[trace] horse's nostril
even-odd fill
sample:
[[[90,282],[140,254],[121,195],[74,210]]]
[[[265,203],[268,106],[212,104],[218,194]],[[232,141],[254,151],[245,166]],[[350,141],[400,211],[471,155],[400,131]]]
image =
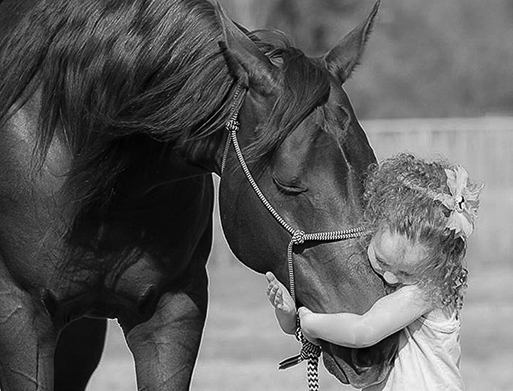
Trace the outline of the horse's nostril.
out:
[[[353,362],[357,368],[361,369],[365,369],[373,366],[374,363],[376,363],[374,351],[367,348],[363,348],[359,349],[353,349],[351,352]]]

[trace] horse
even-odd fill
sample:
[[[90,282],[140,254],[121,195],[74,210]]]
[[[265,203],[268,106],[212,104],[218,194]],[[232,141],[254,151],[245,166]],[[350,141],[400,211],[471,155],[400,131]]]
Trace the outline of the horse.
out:
[[[117,318],[134,358],[138,387],[145,390],[189,390],[206,316],[208,292],[206,265],[212,244],[213,174],[221,176],[219,199],[223,229],[232,250],[243,263],[258,272],[273,271],[282,282],[288,283],[285,251],[290,235],[270,214],[248,184],[233,149],[228,147],[226,125],[236,115],[241,150],[257,185],[284,220],[308,232],[340,229],[357,225],[362,213],[362,178],[367,167],[375,161],[374,153],[342,87],[361,57],[380,3],[376,3],[368,18],[322,57],[309,58],[283,33],[271,29],[250,31],[229,19],[219,5],[203,0],[2,0],[0,6],[0,389],[4,390],[84,390],[102,355],[107,318]],[[320,312],[349,311],[363,314],[385,291],[383,282],[370,268],[360,239],[298,242],[292,249],[298,303]],[[397,334],[375,346],[357,351],[322,342],[324,366],[341,381],[360,387],[385,379],[397,349]]]

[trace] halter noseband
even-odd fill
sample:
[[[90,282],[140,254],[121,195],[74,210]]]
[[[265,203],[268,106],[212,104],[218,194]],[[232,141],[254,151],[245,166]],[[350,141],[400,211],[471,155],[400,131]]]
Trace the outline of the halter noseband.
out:
[[[240,148],[237,137],[237,133],[240,127],[238,119],[238,115],[244,101],[243,86],[238,82],[234,95],[234,100],[231,109],[230,118],[225,126],[229,134],[228,134],[222,157],[221,174],[224,172],[230,143],[233,144],[238,160],[245,175],[253,189],[262,203],[271,214],[291,235],[291,239],[288,245],[287,252],[287,257],[289,280],[289,290],[295,304],[296,301],[293,258],[293,245],[302,244],[307,241],[335,241],[351,239],[360,237],[365,233],[365,229],[361,227],[357,227],[343,230],[313,233],[306,233],[299,229],[294,228],[284,220],[281,216],[273,207],[263,194],[248,168]],[[315,345],[307,340],[302,334],[299,322],[299,318],[297,318],[296,337],[302,344],[301,350],[299,354],[284,360],[279,365],[279,369],[286,369],[304,360],[308,360],[307,369],[308,385],[310,391],[316,391],[319,389],[318,382],[318,362],[321,351],[320,346]]]

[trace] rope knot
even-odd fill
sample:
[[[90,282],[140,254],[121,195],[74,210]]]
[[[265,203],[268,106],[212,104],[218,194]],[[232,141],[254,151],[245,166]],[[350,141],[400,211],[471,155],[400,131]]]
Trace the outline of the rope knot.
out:
[[[299,230],[294,231],[292,238],[293,239],[291,239],[294,244],[303,244],[305,241],[305,232],[301,230],[297,229]]]
[[[234,131],[238,132],[239,128],[240,125],[238,120],[236,118],[232,118],[226,123],[226,127],[229,132]]]
[[[321,350],[320,346],[318,346],[310,342],[305,339],[305,342],[302,342],[302,345],[300,353],[302,359],[305,360],[313,358],[318,357],[321,355]]]

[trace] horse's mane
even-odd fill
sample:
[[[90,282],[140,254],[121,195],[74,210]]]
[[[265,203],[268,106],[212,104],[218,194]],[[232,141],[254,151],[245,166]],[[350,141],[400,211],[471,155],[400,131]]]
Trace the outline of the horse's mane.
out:
[[[8,108],[21,106],[38,87],[41,91],[41,105],[38,155],[44,158],[57,129],[61,129],[74,158],[74,165],[70,176],[96,176],[91,171],[96,161],[120,169],[120,163],[108,157],[121,155],[115,150],[126,147],[131,135],[143,132],[152,138],[177,145],[184,144],[188,141],[205,137],[221,127],[228,115],[234,81],[230,75],[217,43],[222,39],[222,30],[214,8],[210,3],[201,0],[147,1],[53,0],[40,2],[0,45],[0,122],[6,118]]]
[[[77,196],[82,200],[97,197],[101,189],[106,189],[127,164],[127,151],[139,145],[142,134],[171,146],[180,146],[193,154],[198,140],[208,140],[213,133],[223,128],[230,111],[235,84],[218,44],[223,38],[222,27],[214,8],[209,2],[200,0],[161,1],[157,0],[105,1],[97,0],[55,0],[40,2],[0,44],[0,125],[39,88],[41,93],[40,131],[38,137],[37,155],[42,162],[54,137],[59,131],[73,153],[73,163],[69,177]],[[264,161],[314,108],[328,96],[329,85],[325,72],[296,49],[292,48],[284,35],[270,30],[261,30],[248,34],[266,54],[284,69],[283,94],[278,100],[262,135],[251,148],[251,154],[255,159]]]

